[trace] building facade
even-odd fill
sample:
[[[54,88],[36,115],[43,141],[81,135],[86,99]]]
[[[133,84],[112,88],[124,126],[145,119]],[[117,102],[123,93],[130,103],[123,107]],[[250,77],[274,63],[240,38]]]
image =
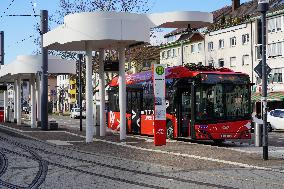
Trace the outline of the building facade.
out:
[[[232,26],[226,26],[225,28],[208,31],[208,30],[203,33],[203,40],[197,41],[194,43],[189,40],[184,43],[183,54],[181,54],[181,42],[171,42],[166,45],[162,45],[160,53],[161,59],[161,63],[173,66],[182,65],[182,56],[184,59],[183,63],[191,63],[200,64],[217,67],[226,67],[238,72],[242,72],[249,75],[252,83],[254,83],[253,90],[253,101],[260,101],[262,86],[261,80],[254,70],[261,60],[261,22],[259,16],[255,16],[241,22],[238,24],[232,24]],[[267,64],[273,70],[269,73],[268,80],[268,98],[270,102],[282,102],[284,98],[284,72],[284,18],[284,6],[283,9],[268,13],[267,18]]]
[[[161,45],[160,50],[160,63],[163,64],[167,65],[168,67],[179,66],[181,65],[194,63],[195,64],[204,65],[205,63],[204,48],[204,37],[201,33],[197,31],[193,31],[185,29],[180,31],[174,32],[171,33],[166,35],[165,38],[167,38],[167,44]]]
[[[69,106],[70,108],[69,101],[69,94],[68,94],[70,82],[70,76],[68,75],[58,75],[57,78],[57,97],[58,101],[57,102],[57,111],[60,112],[64,112],[69,111]]]
[[[74,108],[72,107],[77,107],[77,103],[78,105],[77,100],[78,96],[77,93],[77,80],[72,78],[69,81],[69,97],[70,109]]]

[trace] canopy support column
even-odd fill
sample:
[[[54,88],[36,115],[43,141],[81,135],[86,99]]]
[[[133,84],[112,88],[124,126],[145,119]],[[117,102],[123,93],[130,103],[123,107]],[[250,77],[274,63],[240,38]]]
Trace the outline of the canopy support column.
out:
[[[21,112],[22,114],[21,107],[21,78],[18,78],[17,83],[17,101],[16,99],[17,103],[17,108],[16,106],[17,112],[17,125],[21,125]]]
[[[9,120],[8,115],[7,117],[8,113],[8,96],[7,91],[4,91],[4,95],[3,93],[4,97],[4,120],[2,121],[7,122]]]
[[[126,138],[126,88],[125,69],[125,49],[123,46],[118,49],[119,53],[119,99],[120,117],[120,140],[125,140]]]
[[[13,86],[14,91],[13,95],[14,107],[13,105],[14,115],[14,123],[18,122],[17,121],[17,83],[18,85],[17,80],[15,80],[14,83],[14,88]]]
[[[104,64],[105,53],[104,49],[100,49],[99,54],[99,83],[100,87],[99,87],[100,105],[100,136],[105,136],[106,129],[105,112],[105,81]]]
[[[33,74],[32,73],[30,81],[30,85],[31,89],[30,88],[31,94],[31,128],[36,128],[36,93],[35,86],[36,84],[35,79],[35,75]]]
[[[85,88],[86,92],[86,143],[89,143],[93,141],[94,129],[93,109],[93,95],[92,76],[92,48],[90,43],[86,42],[86,84]]]

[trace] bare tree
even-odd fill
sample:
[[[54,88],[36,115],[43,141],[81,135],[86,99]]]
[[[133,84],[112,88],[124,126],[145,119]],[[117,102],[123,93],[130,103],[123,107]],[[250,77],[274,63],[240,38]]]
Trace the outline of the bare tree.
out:
[[[107,11],[127,12],[142,13],[147,13],[151,6],[149,0],[60,0],[57,9],[54,13],[49,16],[49,22],[51,26],[63,24],[63,19],[66,15],[81,12]],[[141,55],[148,57],[147,52],[151,52],[145,45],[138,47],[131,48],[127,51],[128,59],[131,59],[131,52],[137,52],[136,54],[134,53],[134,59],[138,59],[140,60],[144,58]],[[60,56],[65,59],[69,59],[76,60],[78,56],[76,56],[78,52],[51,51],[49,50],[49,54]],[[107,48],[106,53],[106,58],[112,60],[117,60],[118,56],[116,51]],[[98,70],[98,56],[96,52],[93,58],[93,68],[95,74]],[[85,83],[85,65],[83,65],[82,73],[83,81]],[[112,79],[113,74],[106,74],[106,78],[107,82],[106,83]],[[40,48],[40,38],[38,37],[34,41]],[[94,87],[94,93],[97,92],[96,88],[98,84],[97,82]],[[38,32],[40,26],[36,24],[35,28]],[[35,50],[35,53],[40,54],[39,48]],[[138,61],[138,63],[143,63],[143,61]],[[140,58],[138,58],[139,53],[140,54]],[[70,78],[77,78],[74,76]],[[151,32],[152,36],[154,32]]]

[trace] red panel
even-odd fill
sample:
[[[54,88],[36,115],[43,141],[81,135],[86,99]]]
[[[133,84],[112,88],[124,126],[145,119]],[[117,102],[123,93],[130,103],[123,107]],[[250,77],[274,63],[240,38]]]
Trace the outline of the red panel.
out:
[[[174,134],[174,138],[178,138],[178,127],[177,118],[174,116],[172,116],[172,120],[171,118],[173,124]]]
[[[251,121],[249,120],[243,120],[245,121],[240,121],[221,123],[213,124],[209,124],[195,125],[196,137],[196,139],[223,139],[249,139],[251,138],[250,129]]]
[[[120,129],[120,112],[110,112],[112,111],[108,112],[108,128],[112,129],[113,130],[119,131]],[[127,128],[130,133],[131,131],[131,114],[126,114],[127,122]]]
[[[166,134],[167,136],[166,129],[166,120],[155,120],[154,123],[155,124],[154,127],[154,142],[155,146],[159,146],[166,145]]]
[[[120,113],[118,112],[114,112],[110,111],[109,113],[108,111],[108,126],[110,129],[119,131],[120,119]]]
[[[0,111],[0,122],[4,122],[4,111]]]
[[[154,131],[154,115],[141,115],[141,133],[142,135],[146,135],[153,136],[154,134],[153,129]]]

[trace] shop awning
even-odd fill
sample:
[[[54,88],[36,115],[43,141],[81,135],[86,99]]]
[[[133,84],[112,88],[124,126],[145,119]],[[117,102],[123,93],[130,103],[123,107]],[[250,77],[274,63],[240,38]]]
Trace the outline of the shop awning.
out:
[[[284,99],[284,91],[280,91],[282,92],[272,92],[268,93],[268,101],[283,101]],[[262,94],[260,93],[252,93],[252,94],[251,98],[252,102],[260,102],[261,100],[261,98]]]

